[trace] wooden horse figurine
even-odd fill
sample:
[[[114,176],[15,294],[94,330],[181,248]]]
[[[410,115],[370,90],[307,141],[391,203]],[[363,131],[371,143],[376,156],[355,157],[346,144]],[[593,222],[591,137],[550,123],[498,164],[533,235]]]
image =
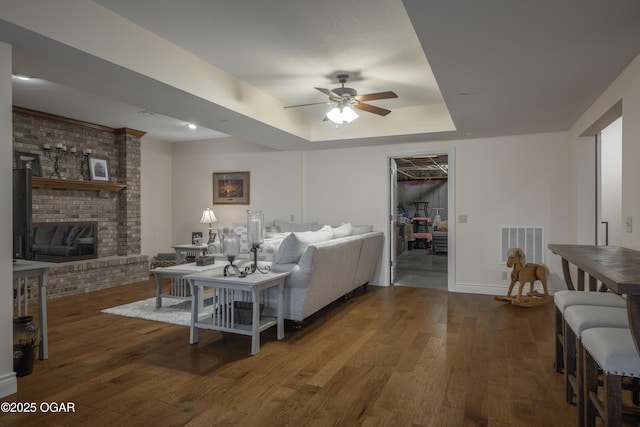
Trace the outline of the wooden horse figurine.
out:
[[[501,297],[495,296],[494,300],[508,302],[514,305],[527,307],[543,305],[553,301],[553,297],[548,294],[547,284],[548,268],[542,264],[538,264],[526,263],[526,258],[523,250],[519,248],[510,248],[507,253],[507,266],[512,268],[510,285],[506,297]],[[543,288],[543,294],[534,290],[534,282],[541,281]],[[517,281],[519,283],[518,296],[512,296],[511,294]],[[523,289],[526,283],[530,283],[530,292],[523,296]]]

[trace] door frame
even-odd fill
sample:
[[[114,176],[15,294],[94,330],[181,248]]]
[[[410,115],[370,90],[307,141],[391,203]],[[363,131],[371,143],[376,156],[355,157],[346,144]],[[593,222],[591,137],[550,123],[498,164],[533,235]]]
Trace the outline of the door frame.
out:
[[[448,203],[447,207],[448,215],[448,230],[447,287],[449,292],[455,292],[456,288],[456,248],[455,244],[456,240],[456,197],[455,184],[456,180],[455,157],[455,147],[449,147],[441,149],[435,149],[406,152],[399,152],[388,156],[386,164],[386,172],[388,177],[392,159],[416,156],[434,155],[439,154],[448,156],[449,171],[448,186]],[[392,266],[396,261],[396,255],[390,251],[391,245],[387,245],[388,255],[386,258],[388,271],[389,285],[393,286],[391,279],[391,270]],[[387,187],[387,203],[386,212],[395,212],[398,206],[391,206],[393,198],[392,192],[393,188],[389,181]],[[389,230],[389,239],[395,239],[395,230]]]

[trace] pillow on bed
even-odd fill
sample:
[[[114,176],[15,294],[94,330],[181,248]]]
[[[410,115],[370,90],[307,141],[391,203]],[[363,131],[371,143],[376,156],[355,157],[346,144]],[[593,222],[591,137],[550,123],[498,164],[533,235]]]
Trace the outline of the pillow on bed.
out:
[[[280,245],[274,259],[274,263],[280,264],[297,263],[300,258],[306,249],[311,244],[331,240],[332,238],[332,231],[318,230],[320,231],[297,232],[293,232],[284,239]]]

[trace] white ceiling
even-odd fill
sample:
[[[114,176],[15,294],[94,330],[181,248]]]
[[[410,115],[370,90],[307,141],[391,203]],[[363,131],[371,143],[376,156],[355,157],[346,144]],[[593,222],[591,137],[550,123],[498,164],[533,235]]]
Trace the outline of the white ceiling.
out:
[[[14,80],[14,104],[114,127],[127,127],[142,130],[155,139],[180,142],[232,135],[276,149],[311,149],[557,131],[566,130],[640,51],[640,2],[631,0],[546,0],[514,2],[510,0],[460,0],[438,1],[412,0],[325,0],[321,2],[241,0],[237,1],[185,0],[179,2],[151,0],[99,0],[81,3],[90,12],[119,24],[113,37],[128,30],[121,16],[173,45],[165,50],[167,69],[175,63],[175,49],[184,50],[234,77],[238,87],[245,83],[267,95],[271,104],[254,112],[230,107],[209,87],[188,91],[89,52],[52,36],[56,30],[23,23],[38,20],[24,11],[33,0],[18,0],[0,10],[0,40],[14,45],[14,71],[38,77],[28,82]],[[348,84],[361,94],[391,90],[400,97],[370,103],[393,111],[385,118],[361,111],[359,120],[336,129],[323,119],[326,105],[282,110],[283,106],[326,101],[326,97],[313,87],[335,88],[337,71],[346,71],[354,75]],[[74,15],[88,27],[91,14],[81,11],[78,2],[55,4],[61,14]],[[152,60],[155,46],[135,52],[136,42],[120,44],[121,51]],[[185,122],[194,121],[201,125],[197,131],[186,130]],[[184,68],[184,79],[195,81],[188,66]],[[79,26],[67,30],[79,32],[92,30]]]

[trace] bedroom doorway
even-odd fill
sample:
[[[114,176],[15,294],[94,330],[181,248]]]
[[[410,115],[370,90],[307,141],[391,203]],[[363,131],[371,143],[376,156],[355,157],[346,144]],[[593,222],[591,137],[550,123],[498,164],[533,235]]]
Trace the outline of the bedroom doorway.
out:
[[[449,229],[449,218],[452,213],[450,200],[452,192],[450,172],[450,153],[429,153],[417,155],[390,157],[390,228],[390,265],[391,271],[390,276],[392,285],[432,288],[448,290],[453,282],[450,278]]]

